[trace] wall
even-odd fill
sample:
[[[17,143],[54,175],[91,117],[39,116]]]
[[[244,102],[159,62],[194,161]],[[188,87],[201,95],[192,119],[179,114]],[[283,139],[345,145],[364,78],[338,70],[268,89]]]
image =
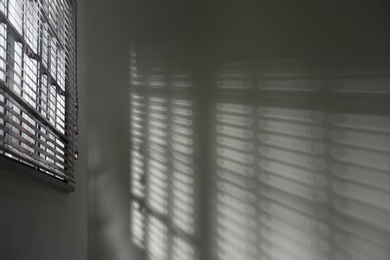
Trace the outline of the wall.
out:
[[[166,30],[170,31],[168,22],[172,22],[168,14],[176,15],[174,2],[166,6],[166,2],[152,1],[101,1],[86,1],[86,31],[88,51],[87,62],[88,72],[87,76],[88,86],[88,122],[89,130],[88,135],[90,200],[89,217],[89,244],[90,259],[97,260],[116,259],[114,260],[140,259],[140,253],[131,246],[129,232],[129,207],[130,203],[129,190],[129,84],[128,72],[129,60],[129,44],[150,44],[154,41],[148,39],[156,33],[168,42],[172,40],[172,36],[164,37]],[[156,28],[157,23],[164,29]],[[175,27],[184,24],[177,23]]]
[[[87,55],[88,79],[88,142],[89,158],[88,169],[90,178],[89,183],[90,190],[89,227],[90,259],[96,260],[115,259],[131,259],[128,223],[129,214],[128,209],[129,202],[128,191],[128,122],[127,118],[128,106],[128,53],[129,47],[128,34],[130,27],[126,22],[131,10],[127,1],[86,1],[86,32],[88,50]]]
[[[50,260],[54,259],[63,260],[87,260],[88,248],[87,216],[88,202],[87,182],[88,176],[87,167],[87,144],[86,105],[85,48],[84,25],[84,10],[83,1],[78,1],[78,81],[80,106],[79,121],[79,143],[80,159],[77,163],[75,175],[77,179],[76,189],[75,193],[64,193],[44,185],[18,178],[14,176],[0,173],[0,259],[5,260]]]
[[[90,260],[106,260],[139,259],[140,255],[131,245],[129,239],[129,144],[128,111],[129,107],[128,62],[129,44],[136,44],[143,56],[152,59],[160,58],[168,60],[172,57],[184,59],[188,58],[208,64],[218,60],[227,61],[243,59],[270,58],[274,59],[307,58],[314,58],[321,62],[326,58],[333,57],[355,58],[360,57],[370,58],[380,56],[389,55],[387,44],[390,38],[385,25],[387,7],[384,1],[377,1],[368,7],[361,1],[328,2],[296,1],[289,3],[285,1],[141,1],[97,1],[87,0],[86,30],[88,51],[87,55],[88,107],[88,147],[89,159],[88,163],[90,196],[89,219],[89,244]]]

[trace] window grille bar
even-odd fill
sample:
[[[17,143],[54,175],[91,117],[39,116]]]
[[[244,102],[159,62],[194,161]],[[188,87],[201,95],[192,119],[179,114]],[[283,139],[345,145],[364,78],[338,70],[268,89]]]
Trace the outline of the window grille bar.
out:
[[[2,154],[21,161],[49,174],[59,176],[66,181],[75,182],[73,175],[77,136],[77,109],[76,68],[76,5],[73,1],[45,0],[32,1],[26,0],[7,0],[0,4],[0,116],[0,149]]]

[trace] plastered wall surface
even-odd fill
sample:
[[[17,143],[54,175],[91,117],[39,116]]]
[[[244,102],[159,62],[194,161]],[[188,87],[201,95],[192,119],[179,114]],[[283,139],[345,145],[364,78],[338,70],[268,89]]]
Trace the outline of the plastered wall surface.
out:
[[[199,65],[207,77],[208,66],[214,62],[259,59],[312,59],[321,62],[329,58],[344,58],[356,60],[357,65],[363,58],[389,57],[388,43],[389,39],[387,14],[389,6],[382,0],[368,5],[361,1],[319,1],[315,3],[311,1],[212,1],[118,1],[96,1],[86,0],[86,35],[87,41],[88,125],[89,221],[89,260],[110,260],[141,259],[143,255],[131,245],[129,237],[129,207],[130,203],[129,182],[129,74],[129,45],[136,45],[142,57],[147,60],[189,61]],[[211,86],[203,85],[199,88],[206,91]],[[207,82],[209,78],[204,78],[199,82]],[[206,164],[206,160],[199,163]]]

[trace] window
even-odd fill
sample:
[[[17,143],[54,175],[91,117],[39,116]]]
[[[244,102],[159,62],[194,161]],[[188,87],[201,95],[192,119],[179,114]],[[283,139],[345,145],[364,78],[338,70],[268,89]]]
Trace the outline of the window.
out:
[[[76,83],[76,11],[75,2],[68,0],[1,0],[0,9],[0,154],[3,161],[5,157],[32,167],[36,170],[66,182],[74,183],[74,160],[77,155],[76,141],[77,131],[77,113],[78,105]]]
[[[139,62],[140,58],[132,49],[130,62],[131,182],[131,229],[132,242],[145,252],[145,259],[281,260],[318,259],[325,260],[388,259],[390,252],[390,112],[390,73],[381,65],[375,66],[338,61],[326,67],[306,61],[276,61],[224,63],[216,65],[211,79],[203,87],[194,83],[199,76],[170,64]]]

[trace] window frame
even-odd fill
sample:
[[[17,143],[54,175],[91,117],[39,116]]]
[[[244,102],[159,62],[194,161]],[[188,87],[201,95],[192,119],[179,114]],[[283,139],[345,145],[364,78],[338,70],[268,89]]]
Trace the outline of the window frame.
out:
[[[75,162],[78,158],[77,143],[78,128],[77,123],[78,103],[77,80],[77,5],[75,0],[56,1],[40,0],[3,0],[0,6],[0,22],[4,29],[2,37],[3,45],[2,49],[3,53],[1,68],[2,77],[0,81],[0,116],[0,138],[0,172],[25,178],[70,192],[75,190],[75,180],[74,176]],[[15,45],[20,45],[20,64],[14,65]],[[20,82],[19,86],[15,85],[15,70],[18,66],[21,75],[16,75]],[[19,20],[12,17],[15,12],[21,12]],[[34,64],[35,71],[30,73],[29,62]],[[16,135],[12,136],[15,131],[9,131],[10,127],[17,131]],[[56,46],[50,46],[54,40]],[[32,131],[25,131],[27,126]],[[23,135],[27,138],[23,142]],[[45,39],[49,41],[46,45]],[[47,48],[51,50],[49,54]],[[34,87],[26,90],[30,86]]]

